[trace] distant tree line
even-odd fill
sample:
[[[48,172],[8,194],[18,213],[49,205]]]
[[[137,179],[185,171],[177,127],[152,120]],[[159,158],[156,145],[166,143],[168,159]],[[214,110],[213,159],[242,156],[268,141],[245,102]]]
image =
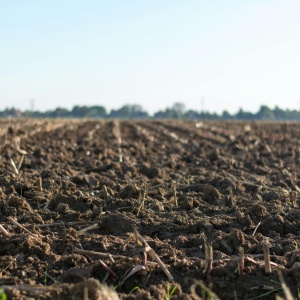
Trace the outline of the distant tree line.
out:
[[[205,111],[186,110],[184,103],[175,103],[172,107],[156,112],[152,117],[146,112],[141,105],[135,104],[131,105],[129,104],[125,105],[118,109],[112,110],[108,113],[105,107],[101,106],[75,106],[70,110],[63,108],[58,108],[44,112],[36,111],[24,111],[14,108],[8,108],[0,112],[0,117],[21,118],[19,117],[28,118],[93,118],[97,119],[99,118],[138,119],[182,119],[180,120],[189,119],[218,120],[300,120],[300,111],[288,109],[284,110],[276,106],[273,110],[263,104],[256,113],[246,112],[241,108],[236,114],[231,114],[226,110],[221,114],[213,113]]]

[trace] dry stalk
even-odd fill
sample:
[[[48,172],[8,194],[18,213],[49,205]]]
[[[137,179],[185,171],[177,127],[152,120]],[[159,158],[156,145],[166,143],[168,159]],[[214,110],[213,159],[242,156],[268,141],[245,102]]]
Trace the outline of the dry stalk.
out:
[[[148,190],[152,190],[166,185],[169,183],[165,182],[160,184],[159,184],[149,187]]]
[[[244,252],[244,248],[242,247],[241,246],[239,250],[240,256],[240,258],[238,264],[238,269],[239,275],[242,275],[244,270],[244,263],[245,259]]]
[[[108,199],[109,197],[109,195],[106,185],[103,186],[104,195],[104,199]]]
[[[40,238],[35,234],[34,234],[26,228],[17,222],[14,218],[10,217],[8,217],[8,220],[12,222],[12,223],[18,227],[23,230],[31,236],[33,237],[40,242],[42,242]]]
[[[146,198],[146,188],[143,184],[143,186],[141,190],[141,197],[142,195],[141,203],[138,209],[137,216],[139,216],[140,210],[144,209],[144,206]]]
[[[11,157],[11,163],[13,167],[14,171],[16,174],[17,176],[19,173],[18,168],[17,168],[13,159]]]
[[[265,264],[265,272],[268,274],[272,273],[272,270],[270,262],[270,257],[269,248],[267,244],[268,243],[263,243],[264,260]]]
[[[146,270],[146,267],[142,265],[137,265],[131,269],[127,270],[122,280],[118,283],[117,288],[121,287],[129,277],[133,276],[134,274],[139,273]]]
[[[173,185],[173,195],[176,209],[177,207],[178,209],[178,205],[177,192],[177,186],[175,182]]]
[[[146,251],[143,251],[142,254],[142,265],[145,266],[145,269],[140,271],[141,275],[144,275],[144,277],[147,273],[147,268],[146,270],[147,262],[147,255]]]
[[[1,225],[0,226],[0,232],[4,235],[10,237],[11,236],[9,232]]]
[[[107,266],[107,264],[100,259],[99,260],[100,265],[113,277],[116,278],[118,278],[118,275]]]
[[[23,155],[25,154],[23,154],[18,164],[18,169],[17,167],[19,173],[20,170],[25,156]]]
[[[87,231],[92,230],[99,227],[99,226],[98,222],[97,224],[92,224],[94,225],[89,226],[78,231],[77,232],[76,234],[77,236],[84,235]]]
[[[73,253],[75,253],[83,255],[88,255],[98,257],[104,259],[102,258],[115,259],[119,259],[132,261],[136,259],[135,258],[119,255],[112,255],[108,253],[104,253],[92,251],[80,249],[75,249],[74,248]],[[147,261],[147,266],[152,267],[156,267],[158,263]]]
[[[113,264],[114,262],[115,264],[115,261],[110,253],[109,254],[109,258]]]
[[[39,228],[46,227],[63,226],[71,226],[87,224],[95,224],[100,222],[98,221],[80,221],[78,222],[61,222],[53,223],[39,224],[35,226],[37,227],[41,227]]]
[[[16,260],[19,255],[20,254],[18,254],[13,257],[13,258],[8,264],[5,268],[0,271],[0,275],[2,278],[3,274],[2,276],[3,272],[4,272],[9,268],[10,268],[11,265],[15,262],[16,262]]]
[[[258,228],[261,224],[261,221],[260,221],[255,228],[252,235],[253,237],[255,235]]]
[[[13,141],[15,147],[18,152],[23,155],[26,155],[27,153],[26,151],[20,148],[20,145],[21,141],[20,137],[15,137]]]
[[[247,256],[245,256],[244,259],[248,262],[252,263],[256,265],[261,266],[265,265],[265,262],[261,261],[256,261],[253,259]],[[270,265],[275,267],[279,267],[279,265],[275,263],[270,261]]]
[[[290,290],[287,286],[285,282],[281,271],[278,271],[278,274],[281,284],[283,290],[286,298],[286,300],[294,300],[294,298]]]
[[[55,285],[57,286],[52,285],[54,286],[35,285],[27,284],[20,284],[16,285],[5,285],[0,287],[4,290],[9,289],[7,290],[11,290],[15,289],[25,291],[31,293],[36,293],[38,294],[47,292],[56,291],[62,290],[62,287]]]
[[[126,256],[118,255],[112,255],[108,253],[104,253],[92,251],[88,250],[78,249],[77,248],[73,250],[73,253],[75,253],[83,255],[89,255],[101,258],[108,258],[112,257],[114,259],[118,259],[120,258],[125,259],[123,258],[127,259],[127,257]]]
[[[149,245],[143,237],[138,233],[136,229],[135,230],[135,235],[137,239],[138,242],[142,243],[142,244],[144,247],[147,254],[148,255],[158,264],[166,275],[168,279],[168,280],[173,281],[174,279],[173,277],[165,265],[161,260],[160,258],[155,252]]]
[[[289,198],[290,196],[290,201],[292,205],[293,208],[296,208],[297,198],[297,191],[290,191]]]
[[[88,293],[88,287],[86,286],[84,286],[83,291],[83,300],[89,300]]]
[[[209,243],[209,245],[206,241],[204,246],[205,250],[205,267],[203,271],[203,274],[206,274],[207,278],[207,282],[210,283],[212,282],[212,278],[211,274],[213,266],[213,250],[212,243]]]
[[[233,261],[238,263],[240,261],[240,257],[230,257],[232,258],[225,259],[213,260],[213,264],[217,264],[226,262]],[[244,261],[246,261],[254,264],[258,266],[264,266],[265,264],[265,262],[263,261],[256,261],[252,258],[248,256],[244,256]],[[279,267],[279,265],[271,261],[270,262],[271,266],[273,266],[277,268]],[[253,255],[251,256],[255,257],[263,256],[263,254],[261,255]],[[238,272],[238,268],[237,268],[235,272]],[[195,258],[193,259],[197,259],[199,258]],[[191,259],[193,258],[188,258]]]
[[[263,254],[251,254],[251,257],[260,258],[258,257],[263,257]],[[284,258],[285,256],[271,255],[270,254],[270,258]]]
[[[41,193],[43,191],[42,184],[42,179],[43,178],[39,177],[37,182],[39,190]]]

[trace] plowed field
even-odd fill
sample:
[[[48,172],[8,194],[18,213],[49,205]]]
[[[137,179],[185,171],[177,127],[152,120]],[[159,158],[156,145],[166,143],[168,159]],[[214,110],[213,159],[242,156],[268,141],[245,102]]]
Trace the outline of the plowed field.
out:
[[[275,299],[277,294],[286,300],[287,294],[283,288],[285,282],[295,299],[299,299],[300,279],[300,212],[299,207],[300,123],[189,122],[159,121],[0,120],[0,225],[0,289],[11,299],[219,299]]]

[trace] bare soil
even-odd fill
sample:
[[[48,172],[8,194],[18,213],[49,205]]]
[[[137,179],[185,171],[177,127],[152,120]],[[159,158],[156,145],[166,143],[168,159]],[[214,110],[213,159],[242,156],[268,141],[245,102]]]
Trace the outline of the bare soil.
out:
[[[300,214],[299,205],[300,123],[265,123],[156,121],[0,120],[0,251],[0,287],[10,299],[215,299],[214,293],[221,299],[275,299],[276,294],[285,297],[278,273],[279,269],[295,300],[300,287]],[[266,268],[263,246],[270,252],[271,269]],[[162,270],[154,252],[167,270]]]

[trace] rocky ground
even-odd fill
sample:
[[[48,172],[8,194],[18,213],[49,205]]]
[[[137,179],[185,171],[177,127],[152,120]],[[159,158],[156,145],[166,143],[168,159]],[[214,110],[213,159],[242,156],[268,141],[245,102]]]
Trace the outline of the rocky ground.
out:
[[[300,279],[300,214],[299,205],[300,123],[191,122],[159,121],[0,120],[0,290],[0,297],[5,293],[8,299],[237,299],[275,299],[276,295],[288,300],[284,282],[295,299],[299,299]],[[267,257],[270,253],[270,265]]]

